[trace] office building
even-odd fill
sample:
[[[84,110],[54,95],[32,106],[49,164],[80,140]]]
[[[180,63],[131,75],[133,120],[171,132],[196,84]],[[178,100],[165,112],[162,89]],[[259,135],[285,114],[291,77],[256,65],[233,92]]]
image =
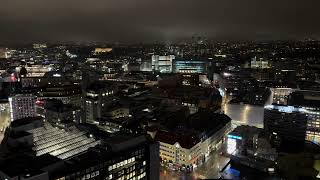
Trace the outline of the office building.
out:
[[[297,81],[296,80],[296,71],[293,69],[276,69],[274,73],[275,73],[275,81],[283,82],[288,83]]]
[[[272,103],[286,105],[288,104],[288,100],[289,96],[293,91],[294,93],[294,89],[290,88],[270,88],[271,92],[270,101]]]
[[[173,68],[172,72],[175,73],[206,73],[207,71],[207,65],[206,61],[201,60],[189,59],[175,59],[172,66]]]
[[[113,50],[112,48],[98,47],[100,48],[95,48],[94,53],[94,54],[109,53]]]
[[[247,166],[261,171],[270,173],[274,173],[275,169],[275,162],[278,156],[276,149],[271,146],[268,133],[267,133],[262,129],[250,126],[237,126],[233,131],[228,134],[227,139],[227,153],[231,155],[231,163],[235,163]]]
[[[297,150],[304,147],[307,125],[307,121],[306,110],[304,109],[291,106],[277,105],[269,105],[265,106],[264,115],[264,128],[270,135],[271,140],[274,145],[281,149],[286,150],[284,151]]]
[[[289,105],[299,107],[305,109],[306,111],[308,121],[307,123],[306,140],[311,141],[319,145],[320,145],[320,92],[318,91],[310,91],[306,90],[302,91],[299,90],[294,92],[289,95]]]
[[[26,69],[27,73],[26,77],[43,77],[46,73],[51,71],[53,68],[49,65],[40,65],[36,64],[30,65],[30,64],[23,67]]]
[[[172,67],[173,59],[175,59],[175,56],[173,55],[162,56],[158,55],[152,55],[152,69],[153,71],[157,71],[161,73],[171,73],[172,71]]]
[[[92,84],[87,88],[86,93],[85,101],[86,117],[86,122],[88,123],[95,124],[97,119],[97,118],[101,118],[103,114],[104,108],[107,107],[108,103],[111,103],[112,101],[113,94],[116,93],[116,88],[110,84],[106,84],[102,82],[99,82]]]
[[[38,92],[37,97],[38,100],[44,100],[53,99],[60,100],[65,104],[71,104],[78,107],[83,107],[82,100],[82,93],[81,86],[77,85],[61,85],[53,86],[49,85],[45,87],[42,87],[40,91]]]
[[[33,117],[36,115],[35,104],[36,100],[36,96],[35,96],[31,94],[16,94],[16,95],[9,97],[10,112],[11,116],[11,121],[27,117]]]
[[[264,58],[259,58],[255,57],[253,58],[252,59],[250,65],[252,69],[264,69],[269,68],[269,63],[268,61],[263,59]]]

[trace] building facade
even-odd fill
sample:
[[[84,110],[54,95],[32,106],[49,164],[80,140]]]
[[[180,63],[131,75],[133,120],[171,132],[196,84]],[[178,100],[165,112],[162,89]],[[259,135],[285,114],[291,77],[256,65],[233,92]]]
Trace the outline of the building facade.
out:
[[[306,110],[307,118],[308,120],[307,125],[306,140],[311,141],[319,145],[320,143],[320,91],[313,91],[306,90],[302,91],[296,91],[291,94],[290,94],[288,103],[293,106],[296,106],[302,108]]]
[[[173,73],[206,73],[207,69],[207,65],[205,61],[199,60],[195,60],[189,59],[191,60],[181,59],[175,59],[173,62]]]
[[[272,143],[279,148],[286,150],[293,150],[292,147],[296,147],[295,150],[297,150],[301,147],[302,148],[304,144],[305,140],[307,125],[307,121],[306,110],[301,108],[297,108],[292,106],[274,105],[265,106],[264,115],[264,129],[270,134]]]
[[[173,55],[161,56],[157,55],[153,55],[152,58],[152,70],[155,71],[159,71],[161,73],[171,73],[172,71],[172,63],[174,58],[175,60],[175,56]]]
[[[214,128],[208,131],[198,132],[190,130],[176,131],[160,131],[156,133],[155,138],[160,144],[160,154],[161,162],[168,165],[181,170],[191,171],[195,168],[202,164],[209,156],[212,152],[220,148],[225,140],[226,135],[230,132],[231,128],[231,121],[226,121],[226,123],[221,123],[220,125],[216,125],[220,128]]]
[[[35,104],[36,100],[36,96],[35,96],[31,94],[16,94],[16,95],[9,97],[9,104],[10,108],[11,120],[12,121],[23,118],[28,117],[34,117],[36,114]]]

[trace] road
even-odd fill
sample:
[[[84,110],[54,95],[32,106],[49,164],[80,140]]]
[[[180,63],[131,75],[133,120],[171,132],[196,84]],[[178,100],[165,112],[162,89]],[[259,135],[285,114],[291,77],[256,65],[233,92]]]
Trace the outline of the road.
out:
[[[160,180],[184,180],[203,179],[216,179],[220,177],[220,170],[229,162],[229,158],[225,157],[221,155],[217,152],[213,152],[212,154],[206,162],[198,167],[191,173],[187,173],[169,170],[163,167],[160,168]]]

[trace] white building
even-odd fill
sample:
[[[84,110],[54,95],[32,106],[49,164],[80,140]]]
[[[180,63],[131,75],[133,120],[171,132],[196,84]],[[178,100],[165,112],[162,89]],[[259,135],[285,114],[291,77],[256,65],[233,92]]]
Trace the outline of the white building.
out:
[[[172,71],[172,63],[174,58],[175,60],[175,56],[173,55],[161,56],[157,55],[153,55],[152,58],[152,70],[154,71],[158,71],[162,73],[171,73]]]
[[[11,97],[9,97],[10,113],[11,117],[11,121],[27,117],[34,117],[36,114],[35,108],[36,96],[35,96],[31,94],[18,94]]]
[[[257,60],[257,57],[254,57],[251,61],[251,68],[254,69],[264,69],[269,68],[269,64],[268,66],[269,62],[268,61],[263,59],[264,58],[258,58]]]
[[[290,94],[295,91],[294,89],[290,88],[270,88],[271,92],[270,100],[270,104],[274,103],[279,104],[287,105],[288,101],[287,103]]]
[[[219,149],[222,145],[224,141],[226,136],[231,130],[231,119],[225,115],[220,115],[216,114],[212,115],[207,115],[206,116],[207,112],[199,112],[190,116],[188,121],[195,123],[191,126],[197,126],[198,131],[190,128],[173,131],[169,131],[161,130],[155,133],[155,140],[159,142],[160,146],[159,153],[161,160],[162,164],[167,164],[175,168],[179,168],[183,170],[192,171],[193,168],[195,168],[204,162],[209,157],[210,153]],[[196,122],[199,125],[195,125]]]

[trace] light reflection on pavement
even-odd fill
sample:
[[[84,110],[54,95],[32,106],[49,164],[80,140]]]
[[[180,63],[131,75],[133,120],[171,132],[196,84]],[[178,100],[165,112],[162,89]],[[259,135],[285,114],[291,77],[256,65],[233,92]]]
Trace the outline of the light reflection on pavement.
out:
[[[216,179],[220,178],[220,174],[219,173],[222,168],[229,162],[229,158],[222,156],[216,152],[214,152],[206,162],[198,167],[191,173],[187,173],[169,170],[167,168],[161,167],[160,170],[160,180],[185,180],[204,179]]]
[[[242,104],[244,105],[238,104],[225,104],[223,110],[224,108],[224,113],[230,117],[232,119],[233,123],[233,124],[240,125],[246,125],[255,126],[259,128],[263,128],[263,121],[264,107],[262,106],[257,106]]]

